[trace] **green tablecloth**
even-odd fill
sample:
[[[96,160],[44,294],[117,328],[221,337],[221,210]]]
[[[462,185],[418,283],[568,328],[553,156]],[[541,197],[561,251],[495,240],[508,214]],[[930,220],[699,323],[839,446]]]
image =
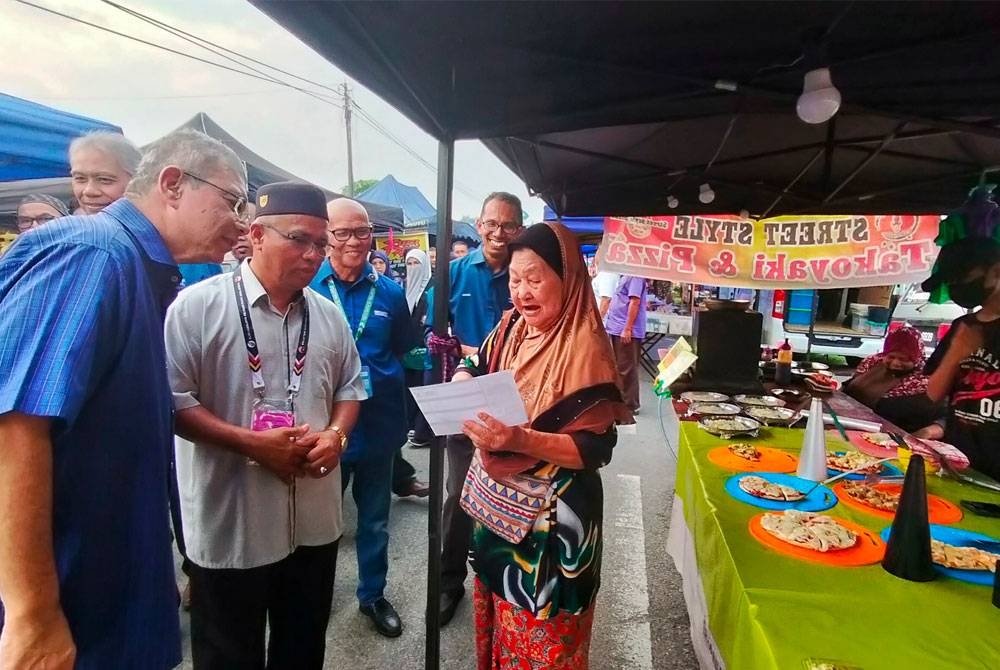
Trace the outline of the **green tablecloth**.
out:
[[[723,490],[724,481],[733,474],[708,461],[707,451],[725,443],[690,422],[681,422],[676,492],[683,503],[684,517],[693,536],[711,632],[729,670],[752,669],[801,670],[804,658],[831,658],[869,670],[1000,669],[1000,610],[990,604],[991,589],[942,577],[928,583],[911,583],[888,574],[878,565],[844,568],[803,561],[777,553],[757,542],[748,532],[749,519],[764,510],[735,500]],[[929,491],[956,503],[962,498],[1000,503],[1000,494],[932,475],[928,484]],[[767,429],[754,443],[798,452],[804,431],[792,429]],[[825,513],[851,520],[879,532],[892,522],[840,504]],[[1000,520],[967,514],[956,526],[1000,538]],[[830,440],[827,446],[845,448],[845,443]]]

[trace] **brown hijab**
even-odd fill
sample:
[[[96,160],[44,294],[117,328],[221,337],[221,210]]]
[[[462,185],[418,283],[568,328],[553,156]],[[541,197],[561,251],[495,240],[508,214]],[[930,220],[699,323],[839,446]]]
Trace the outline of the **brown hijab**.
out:
[[[604,433],[617,422],[631,421],[632,416],[622,400],[612,348],[601,319],[579,246],[573,234],[563,224],[545,223],[532,226],[510,245],[511,254],[522,248],[534,250],[562,279],[562,311],[557,321],[547,331],[529,336],[527,324],[514,309],[505,313],[494,334],[501,337],[490,358],[490,371],[512,370],[529,418],[531,428],[548,432],[568,433],[583,430],[598,433]],[[524,470],[538,461],[527,455],[499,456],[484,454],[484,463],[492,474],[500,470],[510,473]]]

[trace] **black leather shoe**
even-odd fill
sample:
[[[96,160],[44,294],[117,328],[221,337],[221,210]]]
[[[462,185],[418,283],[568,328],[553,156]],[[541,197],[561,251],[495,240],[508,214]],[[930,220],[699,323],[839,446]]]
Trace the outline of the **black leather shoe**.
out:
[[[411,497],[424,498],[429,496],[430,486],[425,483],[420,481],[414,477],[404,486],[399,490],[392,491],[399,497]]]
[[[398,614],[391,604],[384,598],[380,598],[371,604],[359,606],[359,611],[363,614],[371,619],[374,624],[376,629],[381,635],[392,638],[399,637],[402,632],[402,625],[401,620]]]
[[[453,618],[457,608],[463,597],[465,592],[463,586],[458,589],[441,593],[439,604],[440,624],[442,627],[448,624]]]

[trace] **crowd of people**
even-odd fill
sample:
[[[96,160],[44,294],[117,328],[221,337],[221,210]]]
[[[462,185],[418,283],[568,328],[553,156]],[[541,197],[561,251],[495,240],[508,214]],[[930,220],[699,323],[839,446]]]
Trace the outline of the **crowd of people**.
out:
[[[405,388],[431,382],[429,356],[442,355],[455,384],[478,374],[511,369],[528,410],[529,425],[507,426],[484,414],[449,439],[441,614],[446,625],[460,604],[471,556],[478,668],[586,668],[601,558],[602,493],[598,470],[611,459],[616,423],[632,420],[619,386],[614,357],[576,240],[561,224],[542,224],[525,230],[520,200],[503,191],[487,195],[477,225],[481,246],[456,241],[449,266],[448,337],[432,334],[434,254],[408,250],[405,277],[395,277],[387,258],[372,250],[373,227],[362,204],[344,197],[328,202],[321,189],[291,181],[261,186],[250,202],[244,166],[230,148],[194,130],[181,130],[152,143],[142,154],[120,135],[95,132],[69,147],[76,211],[43,193],[29,196],[18,210],[19,238],[0,259],[0,367],[9,372],[0,386],[0,599],[3,603],[0,667],[169,668],[180,663],[179,591],[173,568],[174,543],[189,581],[192,659],[196,668],[322,668],[342,524],[342,498],[349,488],[357,507],[358,608],[382,636],[400,636],[404,623],[387,597],[390,495],[428,495],[400,450],[405,443],[428,443],[433,436]],[[483,492],[482,482],[532,488],[536,503],[516,538],[467,503]]]

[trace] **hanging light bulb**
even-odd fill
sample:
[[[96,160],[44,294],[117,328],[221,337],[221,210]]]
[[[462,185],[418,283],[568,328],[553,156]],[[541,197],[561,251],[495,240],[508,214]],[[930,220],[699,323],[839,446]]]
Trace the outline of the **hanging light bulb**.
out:
[[[699,190],[699,194],[698,198],[701,203],[705,204],[709,204],[713,202],[716,194],[708,182],[701,184]]]
[[[669,208],[673,209],[678,207],[680,201],[676,197],[672,195],[668,195],[667,200],[667,204]]]
[[[838,111],[841,104],[841,95],[838,89],[833,85],[829,68],[823,67],[809,71],[805,74],[802,94],[798,98],[796,108],[797,114],[804,122],[812,124],[820,124],[829,121]]]

